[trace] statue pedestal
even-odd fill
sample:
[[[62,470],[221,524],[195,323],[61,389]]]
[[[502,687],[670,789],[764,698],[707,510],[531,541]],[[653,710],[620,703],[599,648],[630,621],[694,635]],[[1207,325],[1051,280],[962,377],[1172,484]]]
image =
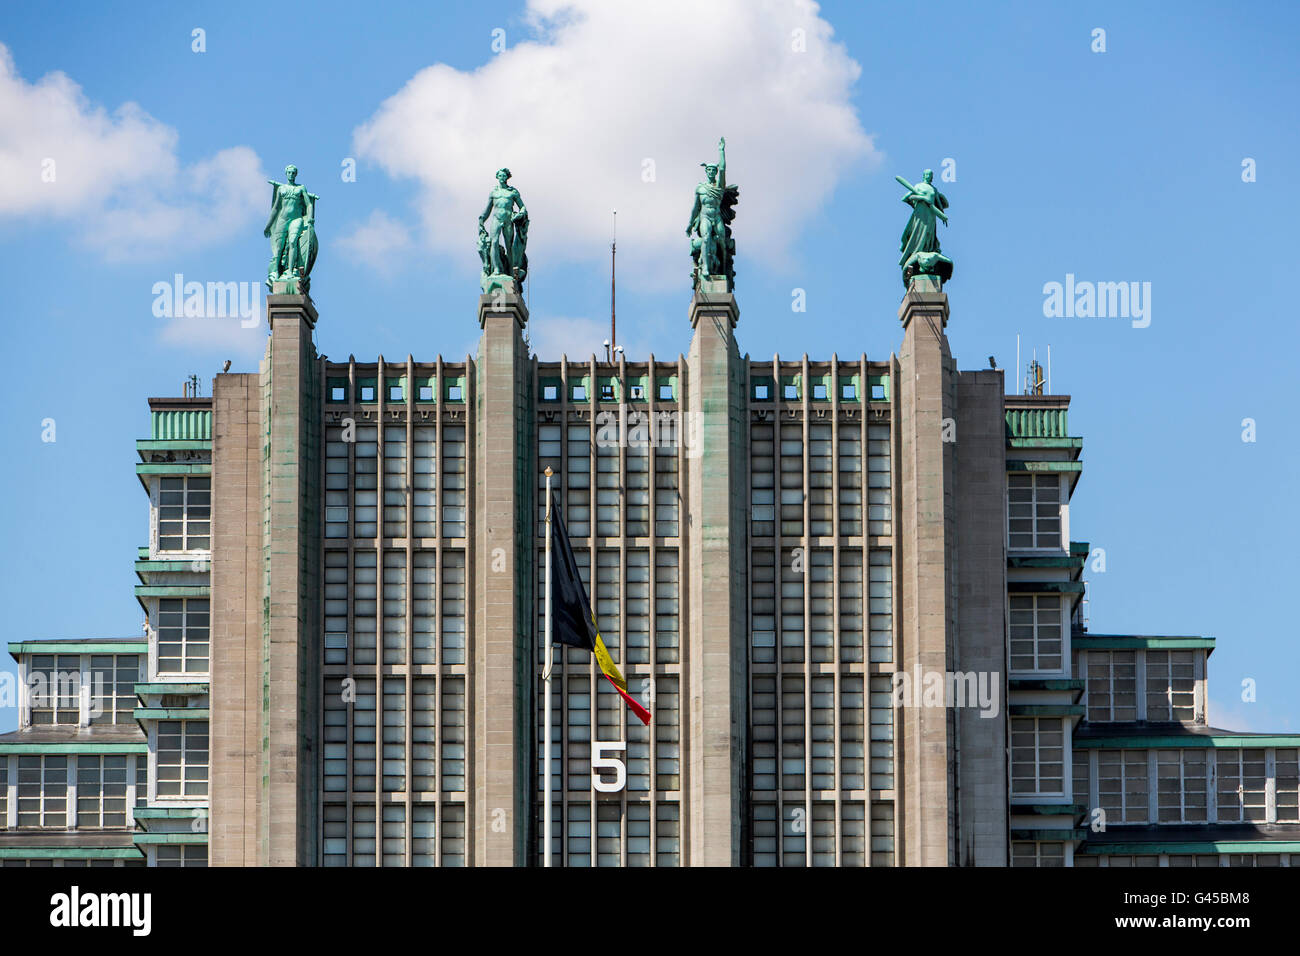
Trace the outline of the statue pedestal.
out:
[[[916,275],[911,278],[908,288],[908,293],[942,293],[943,280],[938,275]]]
[[[481,276],[481,288],[485,296],[497,291],[502,291],[508,295],[517,297],[520,293],[519,284],[514,277],[502,274],[493,274]]]

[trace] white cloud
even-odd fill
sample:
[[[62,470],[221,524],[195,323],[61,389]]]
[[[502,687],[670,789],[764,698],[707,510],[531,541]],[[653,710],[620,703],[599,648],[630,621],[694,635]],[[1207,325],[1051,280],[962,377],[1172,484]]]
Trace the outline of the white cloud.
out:
[[[111,113],[86,99],[79,85],[64,73],[53,72],[30,84],[19,74],[9,50],[0,43],[0,218],[55,218],[72,223],[79,240],[113,260],[197,247],[221,240],[250,225],[269,205],[269,191],[256,154],[243,145],[223,150],[206,159],[184,167],[177,156],[177,131],[147,115],[137,104],[127,102]]]
[[[335,240],[349,258],[358,259],[382,275],[391,276],[411,245],[410,231],[406,225],[394,219],[381,210],[375,209],[365,223],[359,224],[348,233]]]
[[[626,281],[645,287],[683,283],[689,270],[685,230],[702,160],[715,161],[719,134],[727,137],[728,180],[741,186],[735,236],[740,255],[779,266],[801,227],[819,210],[846,171],[856,164],[876,165],[881,158],[850,105],[851,88],[860,71],[809,0],[663,0],[642,4],[576,0],[529,0],[526,17],[539,39],[517,43],[470,73],[440,63],[421,70],[354,133],[355,150],[396,178],[414,178],[426,239],[435,251],[453,256],[468,269],[476,266],[475,224],[499,166],[509,166],[531,214],[529,264],[588,260],[608,251],[612,209],[618,209],[620,260],[633,264]],[[805,31],[806,52],[794,51],[796,28]],[[655,182],[642,181],[646,160],[654,163]]]

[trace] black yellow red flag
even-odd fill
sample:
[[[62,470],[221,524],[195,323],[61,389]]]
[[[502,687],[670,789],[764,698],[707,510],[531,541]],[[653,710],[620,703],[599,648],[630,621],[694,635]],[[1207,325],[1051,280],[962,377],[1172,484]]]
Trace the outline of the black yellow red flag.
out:
[[[612,660],[602,640],[581,578],[558,504],[552,495],[551,529],[552,572],[551,576],[552,638],[554,643],[587,649],[592,652],[601,671],[643,723],[649,725],[651,713],[628,692],[626,680]]]

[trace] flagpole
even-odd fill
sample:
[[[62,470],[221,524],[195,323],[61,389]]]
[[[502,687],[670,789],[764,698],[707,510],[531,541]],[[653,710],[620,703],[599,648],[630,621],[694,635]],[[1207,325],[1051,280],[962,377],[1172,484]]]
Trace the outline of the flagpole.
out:
[[[551,701],[551,673],[553,662],[552,623],[552,585],[551,548],[552,534],[551,522],[552,498],[551,488],[552,480],[552,470],[549,466],[545,469],[546,488],[545,612],[544,635],[546,654],[543,676],[544,690],[544,812],[543,816],[544,852],[544,867],[552,867],[552,833],[551,744],[552,724]]]

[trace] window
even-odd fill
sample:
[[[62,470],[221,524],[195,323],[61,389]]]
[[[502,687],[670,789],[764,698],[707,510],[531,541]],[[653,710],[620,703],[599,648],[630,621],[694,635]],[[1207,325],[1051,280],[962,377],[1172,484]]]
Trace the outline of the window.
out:
[[[1094,722],[1137,721],[1136,668],[1136,655],[1134,651],[1089,651],[1087,655],[1087,719]]]
[[[1062,648],[1062,608],[1060,595],[1013,595],[1009,597],[1010,611],[1010,667],[1011,671],[1038,672],[1060,671],[1063,665]]]
[[[783,396],[785,400],[798,400],[799,396],[798,391],[798,386],[794,384],[785,384],[783,387]]]
[[[134,685],[139,679],[139,655],[91,655],[88,678],[92,695],[90,724],[128,724],[134,722],[134,710],[137,705]],[[97,716],[94,710],[101,711]]]
[[[447,395],[448,401],[463,401],[463,390],[462,385],[454,384],[448,386]]]
[[[1300,759],[1300,750],[1293,748],[1275,750],[1275,789],[1276,821],[1280,823],[1300,822]]]
[[[1106,823],[1149,823],[1149,791],[1148,752],[1144,750],[1107,750],[1098,752],[1098,805],[1106,812]]]
[[[826,384],[818,382],[813,384],[813,400],[827,400],[828,397]]]
[[[769,386],[764,383],[754,385],[754,399],[765,401],[769,399]]]
[[[841,385],[841,400],[856,401],[857,399],[856,385],[851,383]]]
[[[660,384],[658,387],[658,399],[661,401],[674,401],[673,388],[672,384]]]
[[[32,655],[27,671],[27,680],[30,724],[34,726],[55,725],[78,725],[80,717],[80,655]]]
[[[1046,842],[1012,841],[1012,867],[1064,867],[1064,843]]]
[[[421,385],[418,389],[418,400],[422,402],[430,402],[434,401],[434,389],[432,385]]]
[[[208,796],[208,721],[204,720],[158,721],[156,755],[156,797],[161,800],[202,798]]]
[[[632,385],[630,388],[630,398],[633,400],[644,400],[644,387],[640,385]]]
[[[413,522],[412,533],[415,538],[435,537],[436,483],[437,459],[434,425],[415,425],[413,430],[411,504]]]
[[[571,386],[571,401],[586,401],[587,399],[585,385],[579,384]]]
[[[127,773],[127,756],[116,756],[81,755],[77,757],[77,827],[99,829],[126,827]]]
[[[1012,795],[1037,795],[1044,796],[1064,794],[1064,733],[1062,720],[1058,718],[1011,718]]]
[[[404,389],[402,385],[388,385],[388,400],[391,402],[401,402],[404,398]]]
[[[1265,749],[1225,749],[1215,751],[1217,782],[1217,822],[1244,822],[1263,823],[1266,818],[1265,796],[1266,784]]]
[[[362,385],[360,389],[360,400],[363,402],[375,402],[376,387],[372,385]]]
[[[406,479],[407,463],[406,429],[401,425],[385,427],[383,447],[383,498],[382,533],[385,538],[405,538],[407,534],[407,512],[408,490]]]
[[[543,386],[543,401],[556,401],[558,398],[558,386],[551,384]]]
[[[600,401],[613,401],[615,397],[615,392],[614,385],[611,383],[600,384]]]
[[[158,551],[189,551],[210,549],[211,479],[207,477],[161,477],[158,498]]]
[[[65,829],[68,825],[67,788],[68,758],[64,756],[25,756],[18,756],[17,803],[17,825],[21,827]]]
[[[342,402],[346,401],[346,387],[340,386],[332,386],[330,389],[330,400],[333,402]]]
[[[207,674],[209,670],[209,621],[210,601],[206,599],[165,599],[159,599],[157,623],[157,671],[159,675],[174,674]]]
[[[873,382],[871,385],[871,400],[876,401],[882,401],[887,399],[884,382]]]
[[[886,536],[892,534],[891,462],[889,425],[868,425],[868,468],[867,481],[868,493],[867,504],[868,534]]]
[[[1206,750],[1163,750],[1157,752],[1158,808],[1158,823],[1203,823],[1207,821],[1207,761]],[[1263,751],[1257,751],[1260,755],[1259,768],[1261,776],[1258,820],[1263,820]]]
[[[161,867],[207,867],[207,846],[200,844],[187,844],[185,845],[161,845],[156,848],[156,866]]]
[[[1151,721],[1192,721],[1195,717],[1195,651],[1165,651],[1147,650],[1146,655],[1146,720]]]
[[[1062,503],[1059,478],[1055,475],[1009,474],[1008,479],[1008,546],[1012,549],[1060,549],[1062,545]]]
[[[466,482],[466,433],[464,425],[444,425],[442,429],[443,453],[442,499],[443,509],[442,534],[444,538],[462,538],[466,536],[467,487]]]

